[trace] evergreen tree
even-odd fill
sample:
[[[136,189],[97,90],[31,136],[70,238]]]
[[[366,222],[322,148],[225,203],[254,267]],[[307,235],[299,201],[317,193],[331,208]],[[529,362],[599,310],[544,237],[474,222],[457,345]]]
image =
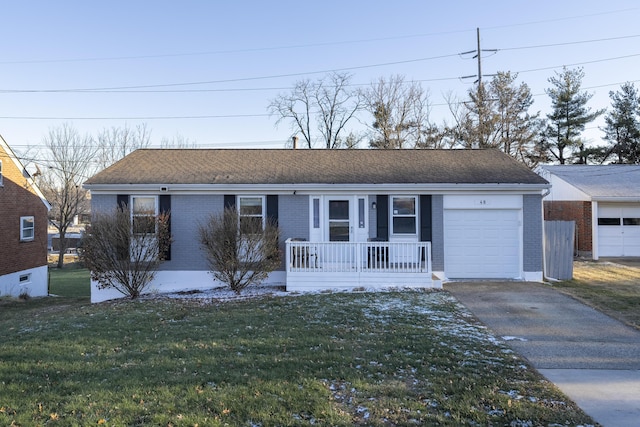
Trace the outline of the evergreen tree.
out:
[[[606,126],[602,129],[605,133],[603,139],[609,142],[607,154],[615,156],[615,162],[620,163],[640,164],[640,123],[639,119],[640,109],[640,101],[637,90],[632,83],[627,82],[621,86],[620,90],[616,92],[610,91],[609,95],[612,101],[612,110],[608,112],[605,118]]]
[[[553,86],[545,91],[552,101],[552,112],[547,115],[548,123],[542,133],[544,149],[550,157],[562,164],[574,159],[574,154],[587,152],[581,135],[586,125],[605,112],[602,110],[592,111],[586,105],[593,95],[580,90],[584,73],[582,69],[570,69],[564,68],[562,72],[548,79]],[[586,157],[579,156],[577,163],[586,161]]]

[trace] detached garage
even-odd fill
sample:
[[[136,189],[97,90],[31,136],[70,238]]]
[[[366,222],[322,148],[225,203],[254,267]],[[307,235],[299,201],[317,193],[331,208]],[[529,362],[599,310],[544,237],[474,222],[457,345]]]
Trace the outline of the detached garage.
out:
[[[601,257],[640,257],[640,166],[634,165],[561,165],[557,166],[541,166],[537,172],[552,184],[551,192],[544,198],[544,220],[571,220],[576,222],[576,255],[597,259]]]
[[[600,203],[598,206],[598,225],[597,229],[598,241],[598,254],[602,257],[622,257],[627,256],[636,257],[640,257],[640,204],[608,203]]]

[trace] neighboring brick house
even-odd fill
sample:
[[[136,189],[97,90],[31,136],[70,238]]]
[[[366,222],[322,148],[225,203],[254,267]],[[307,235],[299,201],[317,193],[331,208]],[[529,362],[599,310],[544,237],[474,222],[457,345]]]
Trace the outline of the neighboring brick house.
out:
[[[20,161],[2,137],[0,135],[0,296],[27,294],[31,296],[46,296],[48,292],[47,255],[47,236],[48,212],[50,206]]]
[[[538,173],[552,184],[550,192],[544,199],[544,219],[548,221],[576,221],[576,236],[575,247],[576,255],[596,259],[603,257],[640,257],[640,165],[546,165],[538,167]]]
[[[161,264],[150,290],[170,291],[210,287],[214,285],[198,241],[198,224],[229,206],[238,206],[241,218],[277,221],[282,237],[283,265],[269,276],[269,282],[285,284],[288,290],[314,290],[330,288],[410,286],[437,287],[446,279],[489,279],[542,280],[542,195],[549,187],[548,182],[514,159],[496,150],[230,150],[145,149],[136,151],[88,180],[84,185],[92,194],[92,212],[113,211],[117,206],[126,207],[134,217],[170,212],[170,225],[173,237],[168,259]],[[118,297],[117,293],[98,289],[93,282],[91,299],[95,302]]]

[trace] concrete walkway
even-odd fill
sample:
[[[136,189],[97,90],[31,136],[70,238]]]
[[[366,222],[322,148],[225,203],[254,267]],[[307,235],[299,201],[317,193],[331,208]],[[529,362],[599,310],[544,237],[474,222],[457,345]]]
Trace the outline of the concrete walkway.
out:
[[[506,340],[513,349],[526,358],[541,374],[554,383],[596,421],[606,427],[640,426],[640,332],[633,329],[555,290],[550,285],[518,282],[453,282],[444,284],[444,289],[451,293],[498,336]]]

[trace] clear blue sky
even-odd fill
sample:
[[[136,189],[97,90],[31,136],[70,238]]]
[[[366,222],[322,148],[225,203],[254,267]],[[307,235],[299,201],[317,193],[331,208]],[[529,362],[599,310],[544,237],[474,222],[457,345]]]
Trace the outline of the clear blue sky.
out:
[[[321,77],[327,70],[351,71],[354,84],[365,85],[382,76],[401,74],[408,80],[418,80],[431,94],[432,120],[438,123],[449,117],[443,94],[450,92],[463,98],[475,79],[462,80],[458,77],[477,73],[477,65],[471,55],[457,55],[476,48],[476,27],[480,28],[482,49],[498,49],[498,53],[485,53],[482,67],[485,74],[501,71],[519,72],[519,81],[527,83],[535,96],[532,111],[548,112],[547,79],[564,66],[585,68],[584,88],[595,94],[590,104],[593,109],[609,107],[609,90],[617,90],[622,82],[640,80],[640,4],[633,0],[587,1],[428,1],[424,0],[366,1],[129,1],[2,1],[2,35],[0,45],[0,133],[18,152],[27,145],[38,146],[49,129],[68,121],[81,131],[94,134],[106,127],[147,123],[152,132],[152,143],[159,144],[161,138],[180,135],[204,147],[284,147],[292,132],[285,123],[275,128],[275,118],[267,116],[268,100],[291,87],[296,80]],[[601,119],[584,135],[593,142],[599,142]],[[130,88],[125,92],[119,91],[69,91],[72,89]]]

